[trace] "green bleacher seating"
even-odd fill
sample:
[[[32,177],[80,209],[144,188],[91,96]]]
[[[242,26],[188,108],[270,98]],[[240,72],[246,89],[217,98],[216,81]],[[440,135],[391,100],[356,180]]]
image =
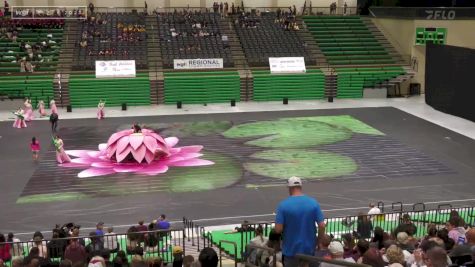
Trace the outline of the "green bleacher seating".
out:
[[[32,101],[33,106],[36,107],[37,100],[42,100],[47,104],[53,97],[53,75],[21,75],[19,76],[0,76],[0,94],[8,96],[12,98],[19,98],[30,97]]]
[[[254,91],[254,96],[253,100],[258,101],[276,101],[285,98],[292,100],[319,99],[324,97],[325,80],[324,75],[320,70],[307,70],[307,72],[303,74],[270,74],[270,72],[266,70],[267,71],[253,71]]]
[[[237,71],[210,71],[208,72],[171,72],[165,73],[164,89],[165,101],[166,104],[173,104],[179,101],[186,104],[199,103],[197,104],[213,103],[228,102],[231,100],[240,101],[240,78]]]
[[[389,80],[405,73],[402,67],[397,67],[386,66],[388,67],[362,68],[336,68],[335,70],[338,76],[337,85],[337,98],[361,98],[363,95],[363,88],[371,88],[380,83]]]
[[[150,85],[148,73],[138,73],[136,78],[95,78],[95,74],[84,74],[86,75],[72,74],[70,77],[69,84],[70,102],[72,107],[93,107],[97,106],[99,100],[102,99],[106,101],[106,106],[120,106],[123,102],[130,106],[150,105]]]
[[[308,29],[312,34],[327,60],[330,65],[355,65],[378,64],[395,64],[394,60],[373,36],[359,16],[303,16]]]
[[[63,29],[58,29],[54,28],[50,29],[33,29],[23,28],[18,34],[17,43],[7,39],[0,39],[0,72],[20,72],[20,64],[17,62],[12,62],[18,57],[27,57],[27,54],[20,49],[20,45],[22,41],[31,45],[39,41],[46,40],[46,34],[51,34],[54,36],[48,39],[55,41],[57,44],[51,44],[52,48],[48,50],[41,52],[43,58],[43,62],[32,62],[36,66],[35,71],[55,71],[58,62],[59,54],[63,36]]]

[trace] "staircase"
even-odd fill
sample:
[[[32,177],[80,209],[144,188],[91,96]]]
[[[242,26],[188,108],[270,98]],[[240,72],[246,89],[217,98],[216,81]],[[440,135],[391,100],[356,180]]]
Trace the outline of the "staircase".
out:
[[[409,59],[405,59],[392,45],[387,39],[384,35],[372,21],[371,18],[367,17],[361,17],[361,19],[364,23],[368,29],[379,43],[383,46],[388,53],[394,60],[396,64],[407,65],[409,64]]]
[[[374,84],[376,85],[372,88],[369,89],[385,89],[387,92],[388,97],[399,97],[403,96],[401,92],[401,84],[413,78],[415,74],[415,72],[411,67],[407,66],[403,66],[402,68],[404,69],[405,73],[394,78],[380,83]],[[369,88],[365,88],[363,89],[367,89]]]
[[[296,21],[300,29],[301,30],[297,32],[300,37],[307,47],[307,49],[313,57],[316,63],[316,67],[320,67],[329,65],[324,55],[318,46],[314,38],[307,28],[304,21],[303,21],[301,17],[296,17]]]
[[[337,73],[332,70],[334,69],[325,68],[321,68],[321,71],[324,73],[325,77],[325,98],[331,98],[329,97],[336,98],[337,96],[337,83],[338,77]]]
[[[63,107],[70,105],[69,90],[69,75],[72,69],[73,60],[75,45],[78,41],[78,37],[80,34],[79,22],[72,20],[65,20],[62,44],[58,61],[57,69],[53,80],[54,98],[57,105]]]
[[[252,72],[250,71],[249,66],[247,61],[240,41],[238,36],[237,36],[233,26],[233,22],[231,17],[227,17],[218,21],[223,34],[228,37],[228,43],[230,47],[232,57],[234,64],[234,66],[238,71],[240,78],[240,101],[247,101],[252,100],[253,84]]]
[[[148,37],[147,40],[147,51],[148,63],[150,86],[150,99],[151,104],[159,104],[163,103],[164,85],[163,65],[163,61],[160,49],[160,39],[158,33],[159,31],[157,17],[150,15],[146,17],[146,29]]]

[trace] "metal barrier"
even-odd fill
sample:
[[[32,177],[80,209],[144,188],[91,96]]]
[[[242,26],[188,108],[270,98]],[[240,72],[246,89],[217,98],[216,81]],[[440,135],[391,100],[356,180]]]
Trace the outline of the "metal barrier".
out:
[[[230,244],[233,245],[234,249],[234,257],[235,267],[239,266],[238,265],[237,254],[237,243],[235,242],[225,240],[221,240],[220,242],[219,240],[219,247],[218,245],[219,251],[219,259],[220,267],[222,267],[222,243]]]
[[[316,263],[318,264],[322,262],[329,263],[335,265],[347,267],[371,267],[370,265],[354,263],[349,262],[341,260],[329,260],[319,257],[305,255],[301,254],[297,254],[296,257],[299,261],[299,266],[308,266],[309,263]]]
[[[145,258],[150,257],[161,257],[164,262],[173,262],[172,250],[173,246],[181,246],[185,255],[185,236],[184,229],[170,229],[168,230],[163,230],[136,232],[132,232],[117,234],[116,233],[94,236],[95,235],[85,236],[60,238],[44,239],[41,237],[30,241],[10,242],[0,243],[0,246],[10,246],[12,253],[12,258],[18,256],[25,257],[32,253],[36,253],[40,256],[51,262],[59,262],[64,259],[67,246],[74,240],[76,240],[90,251],[100,256],[107,248],[111,254],[112,261],[120,250],[125,251],[129,256],[142,251]],[[11,266],[11,259],[6,265]],[[32,251],[33,248],[38,250]]]
[[[475,207],[453,208],[445,210],[439,209],[444,206],[441,206],[437,209],[425,210],[426,206],[423,202],[412,205],[412,210],[404,211],[402,202],[396,202],[392,204],[392,209],[398,210],[398,212],[392,212],[382,213],[378,215],[374,215],[371,220],[373,230],[377,227],[381,228],[386,232],[392,233],[402,222],[402,219],[405,214],[409,215],[413,224],[419,229],[423,229],[423,231],[418,231],[415,236],[421,236],[430,224],[434,224],[442,227],[450,219],[450,212],[455,211],[459,212],[462,217],[466,218],[465,225],[470,226],[475,224]],[[358,234],[358,216],[353,216],[335,217],[325,219],[326,225],[326,233],[340,239],[343,234]],[[273,222],[268,221],[266,222],[255,222],[242,224],[240,229],[246,231],[240,231],[241,239],[241,251],[239,251],[242,260],[246,257],[245,248],[255,235],[255,229],[261,225],[264,235],[268,235],[273,226]],[[204,237],[203,246],[214,244],[218,245],[213,240],[213,236],[211,232],[206,232],[202,226],[199,235]]]

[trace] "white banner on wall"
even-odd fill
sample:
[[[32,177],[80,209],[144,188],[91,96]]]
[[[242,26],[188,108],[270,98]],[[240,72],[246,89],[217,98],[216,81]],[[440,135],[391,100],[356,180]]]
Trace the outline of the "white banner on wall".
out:
[[[305,73],[306,71],[304,57],[270,57],[269,60],[269,64],[271,72],[272,73]]]
[[[211,58],[209,59],[174,59],[174,69],[222,69],[223,67],[223,59],[221,58]]]
[[[136,73],[135,60],[113,60],[109,61],[95,61],[96,74],[96,78],[100,78],[123,77],[136,77]]]

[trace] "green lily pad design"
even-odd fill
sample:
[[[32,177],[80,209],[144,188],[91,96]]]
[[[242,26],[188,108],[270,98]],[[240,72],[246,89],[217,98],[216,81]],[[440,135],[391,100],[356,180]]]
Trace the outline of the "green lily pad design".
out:
[[[287,178],[294,175],[308,179],[316,179],[336,177],[350,174],[358,170],[358,165],[349,157],[329,152],[319,151],[313,151],[301,149],[284,149],[280,150],[268,150],[256,153],[250,156],[254,159],[268,160],[271,162],[251,162],[243,164],[247,170],[260,175],[281,179],[289,179]]]
[[[66,192],[62,193],[56,193],[38,194],[23,196],[17,199],[16,203],[18,204],[39,203],[49,202],[62,201],[69,201],[83,199],[88,197],[88,195],[82,193],[76,192]]]
[[[223,133],[224,136],[230,138],[240,138],[259,137],[261,138],[246,142],[246,144],[262,147],[275,148],[303,148],[311,146],[330,144],[346,140],[352,136],[353,132],[348,129],[322,122],[312,120],[296,119],[281,119],[273,121],[266,121],[247,123],[235,126]]]
[[[243,170],[240,163],[231,157],[222,154],[206,152],[203,157],[216,163],[214,165],[188,168],[175,168],[170,170],[167,175],[169,190],[173,192],[180,192],[199,191],[210,190],[230,186],[238,182],[242,176]]]
[[[307,117],[300,117],[290,119],[294,120],[315,121],[322,122],[343,128],[345,128],[355,133],[365,134],[372,135],[383,135],[385,134],[376,129],[370,126],[365,123],[348,115],[341,115],[337,116],[329,116]]]
[[[83,186],[90,189],[93,194],[114,196],[117,195],[127,195],[140,193],[163,192],[185,192],[209,190],[226,187],[238,182],[242,176],[242,168],[238,161],[235,161],[232,157],[217,153],[204,151],[201,158],[213,161],[215,165],[188,167],[171,167],[166,173],[153,176],[147,176],[132,174],[117,174],[112,177],[108,176],[104,177],[81,179],[80,182]]]

